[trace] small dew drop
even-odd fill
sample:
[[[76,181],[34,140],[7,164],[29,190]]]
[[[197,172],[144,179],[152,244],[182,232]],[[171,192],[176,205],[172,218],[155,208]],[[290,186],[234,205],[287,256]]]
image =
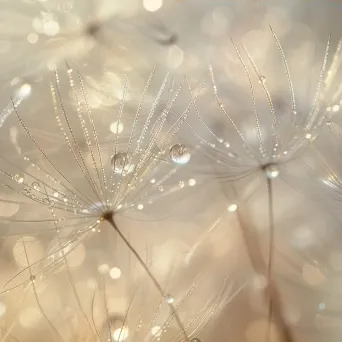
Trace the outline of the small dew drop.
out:
[[[189,341],[191,342],[201,342],[201,340],[197,338],[194,338]]]
[[[120,269],[118,267],[114,267],[110,269],[109,274],[112,279],[118,279],[120,278],[122,273]]]
[[[143,204],[138,204],[137,207],[138,210],[143,210],[144,207]]]
[[[35,282],[36,278],[34,275],[31,275],[29,279],[30,279],[31,282]]]
[[[31,186],[32,186],[34,190],[39,191],[40,191],[40,184],[37,182],[33,182]]]
[[[238,208],[237,204],[236,204],[232,203],[234,204],[229,205],[227,209],[229,213],[230,212],[235,212],[237,209]]]
[[[174,302],[174,298],[170,295],[168,295],[170,294],[166,295],[165,300],[166,300],[168,304],[172,304]]]
[[[259,79],[259,83],[265,83],[266,81],[266,77],[264,76],[260,76]]]
[[[264,169],[265,174],[268,179],[275,179],[273,178],[279,177],[278,176],[280,172],[276,165],[267,165]]]
[[[122,122],[117,121],[113,122],[110,126],[110,131],[115,134],[119,134],[122,133],[124,127]]]
[[[312,134],[308,133],[305,135],[305,138],[309,140],[310,139],[312,138]]]
[[[187,164],[190,160],[191,156],[191,154],[188,148],[184,145],[180,144],[175,144],[177,145],[173,145],[170,150],[170,157],[173,163],[181,165]]]

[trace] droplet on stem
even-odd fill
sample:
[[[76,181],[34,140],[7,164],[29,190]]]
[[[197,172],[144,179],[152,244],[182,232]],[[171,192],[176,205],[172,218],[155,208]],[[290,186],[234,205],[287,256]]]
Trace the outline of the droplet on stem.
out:
[[[176,144],[172,146],[170,150],[170,157],[173,163],[181,165],[187,164],[190,160],[191,158],[191,154],[189,150],[185,145],[181,144]]]

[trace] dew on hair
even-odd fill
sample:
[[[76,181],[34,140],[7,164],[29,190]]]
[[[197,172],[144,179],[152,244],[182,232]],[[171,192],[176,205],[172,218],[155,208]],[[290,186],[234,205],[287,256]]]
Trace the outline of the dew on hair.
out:
[[[181,144],[176,144],[172,146],[170,150],[170,157],[173,163],[181,165],[187,164],[190,160],[191,158],[191,154],[189,150],[185,145]]]

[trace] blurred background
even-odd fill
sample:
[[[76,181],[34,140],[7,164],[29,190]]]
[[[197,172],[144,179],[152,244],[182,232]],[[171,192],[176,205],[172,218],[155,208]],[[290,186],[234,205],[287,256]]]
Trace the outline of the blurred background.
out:
[[[270,340],[266,336],[268,329],[268,304],[264,297],[267,279],[252,267],[241,228],[241,217],[252,233],[255,244],[267,261],[269,230],[269,198],[264,175],[258,171],[230,182],[218,172],[216,156],[202,156],[199,140],[191,130],[199,121],[195,111],[199,108],[212,130],[225,139],[232,155],[242,146],[231,126],[219,111],[211,95],[209,64],[214,69],[221,98],[238,124],[247,142],[254,143],[255,135],[250,89],[232,42],[247,48],[260,72],[266,78],[285,137],[293,133],[285,118],[291,109],[287,78],[270,25],[281,43],[290,70],[300,115],[308,114],[314,101],[323,61],[327,58],[329,63],[342,58],[338,45],[342,35],[342,5],[341,1],[305,0],[124,0],[0,0],[0,220],[0,342],[81,341],[85,342],[162,341],[172,342],[184,340],[181,330],[167,304],[173,303],[190,339],[248,342],[281,341],[282,337],[275,323],[271,323]],[[124,136],[132,123],[148,78],[156,67],[156,76],[146,92],[146,105],[151,108],[166,75],[179,82],[186,75],[186,84],[196,92],[207,81],[199,105],[190,111],[188,122],[174,138],[174,143],[186,143],[192,154],[189,164],[178,171],[170,186],[170,196],[144,207],[137,215],[120,217],[119,225],[170,298],[166,303],[132,253],[106,222],[90,234],[83,234],[81,222],[74,223],[71,218],[60,224],[61,235],[38,203],[31,204],[13,189],[6,186],[5,160],[18,164],[23,171],[16,174],[16,182],[29,173],[40,178],[38,167],[48,170],[49,164],[30,140],[13,107],[15,106],[33,137],[50,157],[82,188],[83,175],[72,171],[64,137],[57,127],[50,89],[56,67],[63,75],[60,90],[70,117],[76,112],[77,105],[66,72],[71,69],[81,73],[91,114],[97,128],[105,167],[112,165],[110,152],[105,147],[118,135]],[[340,139],[331,140],[329,128],[324,126],[315,148],[309,148],[305,156],[290,161],[273,182],[274,238],[273,282],[277,286],[283,308],[283,319],[292,332],[295,341],[340,341],[342,330],[342,245],[340,207]],[[341,72],[338,68],[331,89],[321,101],[334,128],[340,133]],[[267,136],[272,122],[266,114],[267,99],[256,91],[263,133]],[[182,111],[192,99],[191,94],[183,89],[174,110]],[[127,77],[128,81],[127,103],[120,125],[117,118]],[[157,170],[159,176],[165,174],[162,168]],[[329,190],[322,189],[322,181]],[[327,45],[331,48],[326,58]]]

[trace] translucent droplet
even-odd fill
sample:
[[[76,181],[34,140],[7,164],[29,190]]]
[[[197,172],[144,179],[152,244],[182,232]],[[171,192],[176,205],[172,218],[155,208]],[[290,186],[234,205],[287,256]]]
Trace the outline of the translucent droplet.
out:
[[[24,183],[24,179],[22,175],[18,174],[17,173],[14,177],[14,178],[17,182],[18,183],[20,184]]]
[[[191,155],[191,154],[188,148],[184,145],[180,144],[175,144],[177,145],[173,145],[170,150],[170,157],[172,161],[176,164],[182,165],[186,164],[190,161]]]
[[[191,342],[201,342],[201,340],[197,338],[194,338],[189,341]]]
[[[168,304],[172,304],[174,302],[174,298],[170,295],[168,295],[170,294],[166,295],[165,300],[166,300]]]
[[[276,165],[273,165],[273,164],[265,167],[264,170],[265,174],[268,179],[272,179],[277,178],[280,172]]]
[[[232,204],[228,206],[227,210],[230,212],[235,212],[237,210],[238,206],[236,204]]]
[[[33,182],[31,186],[32,186],[34,190],[39,191],[40,191],[40,184],[37,182]]]
[[[113,171],[117,174],[127,174],[132,172],[134,168],[134,166],[133,165],[129,163],[129,158],[127,153],[124,152],[120,152],[112,156],[111,161]]]
[[[30,279],[31,282],[35,282],[36,278],[34,275],[31,275],[29,279]]]
[[[137,207],[138,210],[143,210],[144,207],[143,204],[138,204]]]
[[[266,79],[266,77],[264,76],[260,76],[259,81],[259,83],[265,83]]]

